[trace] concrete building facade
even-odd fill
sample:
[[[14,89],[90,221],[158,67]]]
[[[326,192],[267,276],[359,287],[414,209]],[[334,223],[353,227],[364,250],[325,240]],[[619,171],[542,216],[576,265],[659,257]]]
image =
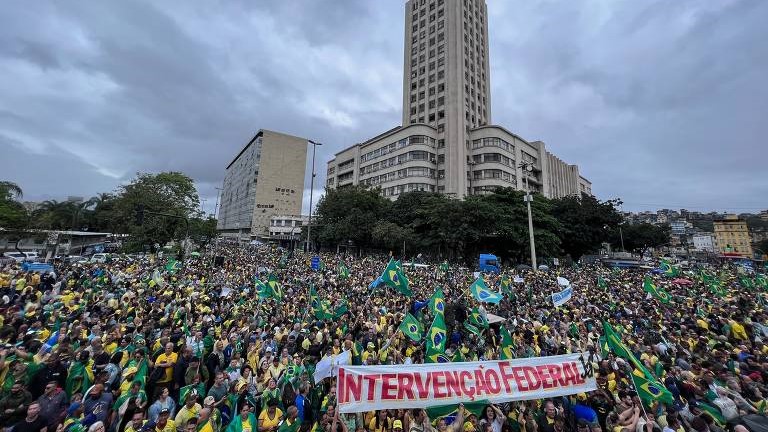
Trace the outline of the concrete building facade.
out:
[[[261,129],[249,142],[227,167],[220,199],[217,227],[220,234],[226,237],[237,237],[243,240],[250,239],[266,239],[270,236],[271,217],[278,215],[300,215],[302,206],[307,153],[307,139]]]
[[[405,6],[405,23],[402,125],[339,152],[327,165],[327,187],[332,188],[356,185],[381,188],[381,194],[395,200],[400,193],[418,190],[438,192],[460,199],[470,194],[488,193],[499,187],[526,188],[552,198],[591,192],[591,183],[580,175],[577,165],[569,165],[547,151],[543,142],[529,142],[504,128],[491,123],[491,106],[487,8],[484,0],[409,0]],[[522,163],[529,163],[534,169],[530,173],[517,167]]]
[[[710,252],[714,252],[715,248],[715,242],[712,233],[702,233],[700,234],[696,234],[692,236],[692,240],[693,244],[695,250],[700,251]]]
[[[734,253],[750,258],[754,255],[751,245],[749,232],[746,221],[740,219],[735,215],[726,215],[724,219],[715,220],[713,223],[715,235],[715,241],[717,249],[720,253]]]

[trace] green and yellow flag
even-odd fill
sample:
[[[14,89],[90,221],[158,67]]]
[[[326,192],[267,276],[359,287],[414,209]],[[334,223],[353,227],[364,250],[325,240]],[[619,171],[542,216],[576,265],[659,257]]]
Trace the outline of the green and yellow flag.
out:
[[[680,273],[678,268],[665,260],[661,260],[660,265],[660,269],[665,277],[677,277]]]
[[[339,261],[338,268],[338,274],[339,278],[344,279],[348,279],[350,276],[350,272],[348,268],[343,261]]]
[[[477,307],[474,307],[471,312],[468,318],[470,323],[479,328],[485,329],[489,329],[489,324],[486,318],[481,313]]]
[[[470,291],[475,299],[480,302],[484,302],[494,304],[498,304],[502,299],[501,294],[491,290],[481,276],[474,281],[470,287]]]
[[[283,294],[283,290],[277,278],[274,274],[270,274],[268,280],[267,285],[269,286],[270,296],[278,300],[282,300]]]
[[[445,322],[442,314],[436,314],[431,326],[427,334],[426,349],[426,354],[425,361],[429,363],[434,363],[443,362],[440,358],[444,356],[447,338],[447,332]]]
[[[445,311],[445,307],[444,296],[442,289],[438,286],[435,291],[429,300],[429,306],[434,316],[435,315],[439,314],[444,315]]]
[[[418,342],[422,339],[423,335],[423,327],[421,323],[412,315],[408,313],[403,320],[401,324],[398,329],[401,331],[412,340]]]
[[[661,302],[665,304],[671,304],[671,296],[667,292],[662,289],[657,287],[653,282],[650,277],[646,276],[643,283],[643,287],[644,291],[649,293],[655,298]]]
[[[514,353],[516,348],[512,337],[509,331],[503,326],[500,327],[501,343],[500,358],[503,360],[507,360],[514,359],[515,355]]]
[[[387,285],[395,289],[402,294],[408,296],[412,296],[413,294],[409,287],[409,282],[407,278],[404,274],[398,261],[391,259],[381,276],[381,280]]]
[[[660,402],[672,405],[674,401],[673,395],[665,387],[659,383],[634,374],[632,374],[631,377],[640,399],[649,406],[653,405],[656,402]]]

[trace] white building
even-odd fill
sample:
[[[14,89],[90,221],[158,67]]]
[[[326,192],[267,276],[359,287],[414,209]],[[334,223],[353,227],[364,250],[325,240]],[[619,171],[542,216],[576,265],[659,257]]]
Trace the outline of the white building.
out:
[[[358,185],[381,188],[381,194],[395,200],[400,193],[419,190],[443,193],[456,198],[489,192],[499,187],[526,188],[552,198],[591,192],[591,183],[580,174],[577,166],[568,164],[547,151],[542,141],[529,142],[503,127],[491,124],[491,116],[487,8],[484,0],[409,0],[405,6],[405,45],[402,124],[366,141],[342,150],[327,165],[327,187],[331,188]],[[520,164],[531,164],[532,172],[520,168]]]
[[[709,233],[703,233],[701,234],[697,234],[692,236],[693,244],[695,250],[700,251],[714,252],[715,248],[715,242],[713,234]]]

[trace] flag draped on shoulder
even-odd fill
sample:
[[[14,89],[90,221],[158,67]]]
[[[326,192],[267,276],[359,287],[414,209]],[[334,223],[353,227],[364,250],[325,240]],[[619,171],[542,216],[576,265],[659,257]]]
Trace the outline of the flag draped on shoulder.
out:
[[[497,304],[501,301],[502,297],[501,294],[491,290],[481,276],[474,281],[470,287],[470,291],[475,299],[480,302],[484,302],[488,303]]]
[[[662,289],[657,287],[649,276],[646,276],[643,283],[643,290],[648,293],[661,302],[665,304],[671,304],[671,297],[666,291]]]
[[[402,294],[408,296],[412,296],[413,294],[409,287],[409,282],[402,270],[400,263],[391,258],[380,278],[384,284],[393,288]]]

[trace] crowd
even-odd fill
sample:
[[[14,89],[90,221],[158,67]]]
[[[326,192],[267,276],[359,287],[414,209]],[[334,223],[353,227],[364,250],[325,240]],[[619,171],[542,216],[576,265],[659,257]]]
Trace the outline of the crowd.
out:
[[[713,269],[723,287],[718,296],[696,275],[684,275],[689,282],[677,283],[656,273],[651,278],[672,297],[669,303],[660,302],[641,289],[649,270],[613,270],[595,266],[565,268],[554,271],[506,271],[501,275],[484,275],[489,287],[498,290],[503,277],[513,281],[499,304],[478,303],[469,293],[473,270],[453,265],[403,266],[414,295],[406,296],[384,286],[370,289],[389,259],[383,256],[352,257],[322,254],[318,271],[312,268],[310,255],[260,247],[215,246],[200,256],[175,263],[168,258],[115,256],[104,264],[57,264],[50,273],[25,272],[17,263],[0,268],[0,426],[15,432],[137,432],[141,431],[266,432],[432,432],[687,432],[764,431],[768,374],[768,315],[765,308],[765,286],[743,287],[738,268],[728,267]],[[413,313],[427,329],[432,320],[429,308],[420,308],[439,286],[444,292],[448,344],[446,358],[479,361],[501,358],[502,327],[511,333],[514,358],[585,352],[597,379],[598,391],[564,397],[458,409],[445,418],[425,410],[389,410],[352,414],[337,413],[334,377],[315,382],[312,375],[319,360],[349,351],[353,365],[425,363],[425,343],[410,340],[398,328],[407,313]],[[674,397],[671,401],[651,402],[640,398],[633,382],[630,362],[603,346],[604,323],[610,323],[627,347]],[[472,310],[504,320],[473,332],[463,324]],[[557,277],[569,279],[574,296],[556,309],[549,295],[558,289]],[[263,298],[256,282],[271,278],[281,286],[281,298]],[[311,290],[331,308],[331,315],[319,317],[309,298]],[[213,266],[213,256],[224,256],[223,266]],[[338,272],[341,259],[349,275]]]

